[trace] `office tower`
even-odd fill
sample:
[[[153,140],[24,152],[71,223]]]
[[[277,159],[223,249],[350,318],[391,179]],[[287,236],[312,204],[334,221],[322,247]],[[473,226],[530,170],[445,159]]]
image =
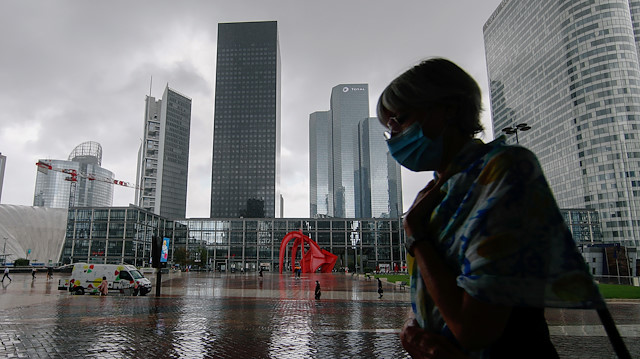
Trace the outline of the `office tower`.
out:
[[[384,136],[385,129],[376,118],[367,118],[359,123],[359,151],[360,161],[359,166],[360,192],[360,203],[361,213],[359,217],[395,218],[402,214],[402,206],[401,173],[400,166],[390,154]]]
[[[311,114],[309,121],[309,153],[310,157],[309,161],[310,175],[310,217],[327,216],[333,216],[333,210],[333,174],[332,159],[331,115],[330,111],[319,111]]]
[[[144,136],[138,154],[137,182],[139,189],[136,193],[136,201],[137,205],[156,214],[172,219],[185,218],[186,210],[190,133],[191,113],[191,99],[168,87],[167,84],[162,99],[158,100],[147,95],[145,107]]]
[[[4,176],[5,170],[6,160],[6,156],[5,156],[0,153],[0,204],[1,202],[1,197],[2,193]]]
[[[355,204],[360,201],[356,197],[359,190],[359,180],[357,176],[359,156],[358,151],[358,123],[369,116],[368,84],[340,84],[332,89],[330,104],[330,109],[332,120],[332,147],[334,204],[334,216],[348,218],[361,217],[360,208]]]
[[[280,197],[279,186],[280,164],[280,60],[277,25],[276,21],[263,22],[219,23],[218,30],[212,171],[210,214],[212,218],[262,217],[273,218],[280,212],[277,208]]]
[[[111,206],[113,201],[113,184],[108,181],[113,179],[113,173],[101,167],[102,155],[102,147],[98,142],[88,141],[82,143],[74,148],[67,160],[54,160],[42,159],[38,162],[45,165],[38,166],[33,205],[50,208],[88,207],[97,206]]]
[[[605,241],[619,242],[626,246],[638,246],[640,242],[640,69],[638,61],[640,23],[632,21],[640,12],[640,5],[626,0],[612,1],[522,1],[504,0],[484,25],[485,47],[490,90],[494,134],[501,135],[504,128],[526,123],[533,129],[518,134],[519,143],[529,148],[539,157],[549,183],[561,208],[593,208],[599,212]],[[517,138],[510,136],[508,141],[515,143]]]
[[[332,89],[330,111],[321,111],[312,113],[309,120],[310,150],[310,217],[362,218],[367,217],[395,217],[402,210],[400,166],[389,155],[383,136],[384,127],[380,125],[376,118],[369,118],[368,84],[341,84]]]

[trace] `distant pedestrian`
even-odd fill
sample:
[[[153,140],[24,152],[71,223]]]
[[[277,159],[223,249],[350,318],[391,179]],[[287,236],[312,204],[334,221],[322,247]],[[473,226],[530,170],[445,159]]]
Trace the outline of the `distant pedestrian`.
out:
[[[4,279],[7,278],[11,281],[10,282],[13,280],[9,277],[9,268],[5,266],[3,278],[2,278],[1,282],[4,282]]]
[[[262,277],[263,277],[263,270],[261,266],[259,269],[259,276]]]
[[[383,294],[382,282],[381,282],[380,278],[377,278],[378,284],[378,290],[379,298],[382,298]]]
[[[294,269],[294,273],[296,278],[300,278],[301,270],[301,268],[299,264],[296,264],[295,268]]]
[[[104,295],[105,297],[108,293],[108,282],[105,275],[104,277],[103,275],[103,279],[101,283],[98,288],[99,291],[101,296]]]
[[[138,282],[134,280],[134,287],[132,295],[134,296],[138,296],[139,294],[139,287]]]
[[[48,267],[47,270],[47,280],[53,279],[53,269],[52,267]]]
[[[321,295],[321,290],[319,282],[320,281],[316,281],[315,294],[315,299],[318,300],[320,299]]]
[[[36,279],[36,268],[34,267],[32,267],[32,279]]]

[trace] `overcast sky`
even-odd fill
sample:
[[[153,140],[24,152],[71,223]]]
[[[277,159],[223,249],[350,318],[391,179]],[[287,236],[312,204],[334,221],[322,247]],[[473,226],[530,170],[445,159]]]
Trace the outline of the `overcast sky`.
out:
[[[7,159],[1,204],[33,205],[37,159],[66,159],[75,146],[85,141],[98,141],[103,147],[102,166],[113,172],[116,179],[135,183],[138,147],[143,133],[144,103],[153,76],[151,95],[160,98],[166,85],[192,98],[192,107],[187,218],[209,217],[216,54],[217,23],[277,20],[282,64],[282,173],[281,186],[285,200],[285,217],[309,217],[308,120],[311,112],[328,110],[331,88],[344,83],[369,83],[371,116],[375,116],[375,104],[382,89],[395,77],[423,58],[437,56],[449,58],[468,71],[478,82],[483,92],[485,140],[492,140],[482,28],[501,0],[455,0],[447,1],[403,0],[271,0],[149,1],[5,1],[0,2],[0,119],[0,151]],[[417,192],[431,177],[431,173],[412,173],[403,169],[403,195],[405,211]],[[134,201],[134,189],[114,186],[114,206],[126,206]]]

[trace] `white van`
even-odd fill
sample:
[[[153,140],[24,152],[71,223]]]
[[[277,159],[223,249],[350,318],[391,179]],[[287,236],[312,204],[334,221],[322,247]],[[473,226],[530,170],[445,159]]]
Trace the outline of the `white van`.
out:
[[[145,295],[151,291],[151,282],[141,274],[135,266],[129,265],[103,264],[74,263],[70,279],[60,279],[58,289],[63,290],[68,290],[75,294],[82,294],[86,293],[95,294],[99,294],[98,288],[102,281],[103,277],[107,278],[109,292],[115,292],[125,294],[134,294],[135,283],[138,283],[138,295]]]

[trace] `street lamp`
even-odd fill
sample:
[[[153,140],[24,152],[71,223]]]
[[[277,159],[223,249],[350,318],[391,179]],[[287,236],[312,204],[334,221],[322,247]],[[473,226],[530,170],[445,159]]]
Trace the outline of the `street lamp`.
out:
[[[6,265],[6,246],[7,240],[8,238],[6,237],[2,237],[4,238],[3,253],[3,265]]]
[[[516,136],[516,141],[519,145],[518,132],[521,131],[527,131],[531,129],[532,128],[525,123],[519,123],[521,124],[516,124],[514,127],[510,126],[506,127],[501,130],[506,134],[515,134]]]

